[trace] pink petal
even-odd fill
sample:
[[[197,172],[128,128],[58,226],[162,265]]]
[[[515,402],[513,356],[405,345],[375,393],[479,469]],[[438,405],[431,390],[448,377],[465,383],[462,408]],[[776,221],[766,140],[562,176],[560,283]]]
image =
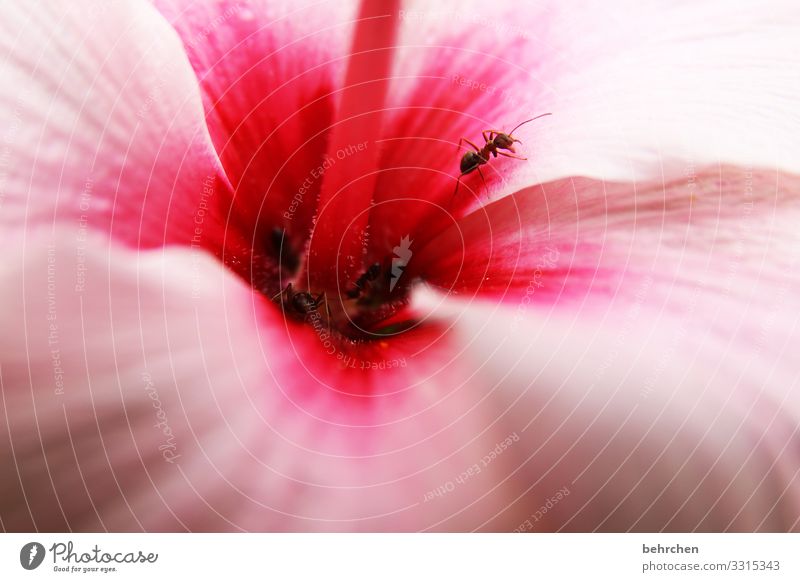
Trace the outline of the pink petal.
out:
[[[800,523],[798,370],[790,355],[800,350],[797,207],[800,178],[782,173],[725,167],[689,173],[682,181],[626,185],[577,178],[528,189],[487,206],[424,248],[417,264],[426,266],[425,276],[463,297],[455,309],[462,314],[457,330],[468,349],[463,355],[487,384],[507,393],[510,421],[525,426],[527,456],[516,476],[532,488],[508,506],[508,514],[530,514],[563,486],[571,489],[571,497],[534,526],[539,529],[592,530],[797,530]],[[495,308],[474,298],[484,293],[504,301]],[[471,244],[466,252],[460,247],[461,236]],[[438,313],[452,317],[453,307]],[[520,230],[520,217],[531,221]]]
[[[759,305],[754,306],[702,289],[685,294],[677,284],[668,297],[659,294],[663,284],[639,285],[640,300],[632,303],[626,294],[614,299],[601,311],[589,308],[571,312],[484,303],[468,306],[436,297],[425,297],[439,315],[459,318],[455,331],[464,345],[463,360],[485,385],[504,394],[508,412],[504,425],[517,428],[520,438],[512,480],[527,484],[496,517],[478,525],[484,528],[496,528],[504,517],[517,516],[517,531],[800,531],[800,473],[798,371],[788,355],[800,349],[796,287],[796,275],[791,276],[793,287],[762,285]],[[759,278],[757,269],[747,269],[733,277],[733,289]]]
[[[229,197],[229,189],[204,125],[197,83],[174,32],[148,4],[137,2],[116,3],[113,9],[88,10],[56,1],[43,4],[3,3],[0,19],[1,53],[0,125],[7,128],[3,158],[3,231],[6,236],[18,236],[23,229],[49,228],[55,223],[73,226],[80,234],[88,228],[101,230],[130,245],[151,246],[174,242],[189,243],[194,235],[199,246],[212,247],[220,245],[222,224],[215,212],[216,198]]]
[[[570,309],[587,302],[603,305],[616,296],[633,299],[641,281],[652,281],[659,294],[678,284],[683,291],[698,285],[710,291],[732,293],[745,304],[751,300],[760,303],[752,284],[732,289],[729,265],[735,262],[739,273],[755,268],[766,283],[777,286],[785,275],[787,256],[772,249],[785,249],[793,238],[800,181],[797,176],[767,171],[728,167],[697,169],[689,167],[683,179],[628,184],[603,182],[583,178],[559,181],[527,189],[486,206],[439,235],[415,255],[409,267],[409,276],[419,275],[437,286],[468,296],[476,293],[516,304],[551,304]]]
[[[309,3],[260,1],[244,3],[225,0],[198,2],[187,0],[157,0],[156,4],[180,35],[201,87],[210,132],[226,171],[236,190],[231,216],[238,228],[254,236],[253,246],[259,246],[271,228],[283,226],[294,249],[302,249],[308,237],[326,164],[326,149],[329,130],[344,77],[356,12],[354,2]]]
[[[497,419],[496,397],[451,363],[456,357],[450,337],[433,324],[390,342],[348,352],[349,361],[328,353],[323,337],[309,327],[286,323],[264,298],[205,255],[175,248],[137,254],[117,248],[106,249],[95,237],[78,245],[69,233],[47,240],[30,241],[25,253],[12,253],[0,287],[0,384],[2,391],[0,458],[4,478],[0,492],[0,519],[8,530],[364,530],[469,529],[499,513],[519,486],[499,483],[514,469],[510,453],[454,489],[455,480],[508,436],[509,428]],[[77,289],[76,258],[82,266],[81,289]],[[508,518],[498,527],[511,528],[515,519]],[[474,506],[468,514],[460,511],[467,504]]]
[[[732,280],[733,297],[700,289],[693,297],[677,288],[665,299],[657,283],[639,287],[639,304],[623,293],[604,312],[591,309],[548,315],[541,310],[471,307],[441,340],[435,325],[400,338],[408,367],[362,371],[321,353],[324,343],[309,326],[282,327],[282,319],[237,279],[203,256],[175,250],[138,256],[89,241],[84,249],[68,235],[30,245],[23,256],[10,255],[1,290],[3,425],[0,456],[4,473],[17,479],[4,481],[0,514],[7,529],[215,530],[470,529],[517,529],[564,486],[571,492],[536,527],[540,529],[793,529],[800,510],[795,478],[796,372],[781,356],[796,346],[796,301],[785,281],[770,279],[759,291],[767,307],[743,313],[740,291],[757,271],[750,269]],[[168,463],[159,448],[171,443],[159,429],[152,397],[154,391],[167,418],[179,459]],[[75,290],[77,256],[85,267],[83,289]],[[356,387],[378,386],[377,397]]]

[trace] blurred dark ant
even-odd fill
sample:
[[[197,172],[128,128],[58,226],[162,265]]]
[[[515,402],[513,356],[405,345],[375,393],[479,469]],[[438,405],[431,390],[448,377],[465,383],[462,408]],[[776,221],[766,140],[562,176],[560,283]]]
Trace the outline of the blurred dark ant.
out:
[[[551,113],[545,113],[522,122],[508,133],[499,130],[491,129],[483,130],[482,135],[485,143],[482,149],[464,137],[460,138],[457,149],[460,149],[463,142],[467,143],[476,151],[467,151],[460,160],[460,172],[455,189],[450,201],[452,203],[457,192],[462,177],[477,170],[486,187],[485,179],[479,167],[488,163],[492,156],[496,157],[500,155],[520,160],[527,160],[527,158],[517,155],[513,146],[514,142],[523,143],[512,135],[515,131],[523,125],[545,116],[551,115]],[[507,150],[510,154],[499,150]]]
[[[327,314],[328,325],[330,328],[331,318],[330,311],[325,292],[321,293],[315,297],[311,293],[304,291],[294,291],[292,283],[289,283],[285,289],[281,291],[272,298],[272,301],[276,301],[280,297],[282,308],[297,319],[305,321],[308,315],[318,312],[320,306],[324,303]]]
[[[269,243],[280,267],[291,273],[296,273],[300,265],[300,258],[290,242],[285,229],[278,227],[273,227],[269,233]]]
[[[353,299],[358,299],[368,282],[372,282],[379,277],[381,269],[381,264],[377,262],[369,267],[356,281],[353,288],[349,289],[346,293],[348,298]]]

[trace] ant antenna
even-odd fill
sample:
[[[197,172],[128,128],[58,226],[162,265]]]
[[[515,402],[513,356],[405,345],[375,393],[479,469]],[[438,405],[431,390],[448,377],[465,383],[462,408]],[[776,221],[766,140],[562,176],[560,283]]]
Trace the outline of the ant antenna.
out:
[[[545,116],[552,115],[552,113],[545,113],[535,117],[522,122],[509,132],[508,135],[512,135],[517,129],[523,125],[535,120],[536,120]]]
[[[273,297],[272,297],[271,301],[275,301],[278,297],[280,297],[288,290],[292,287],[291,283],[289,283],[286,288],[283,289]]]

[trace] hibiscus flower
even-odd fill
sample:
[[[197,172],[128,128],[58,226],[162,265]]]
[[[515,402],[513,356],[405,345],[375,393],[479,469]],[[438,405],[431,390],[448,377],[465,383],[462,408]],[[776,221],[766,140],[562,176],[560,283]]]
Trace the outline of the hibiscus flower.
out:
[[[797,530],[800,517],[798,367],[797,223],[800,215],[797,9],[789,2],[532,2],[332,2],[134,0],[103,3],[2,3],[0,226],[5,255],[0,275],[1,521],[4,530],[214,531],[219,530],[474,530],[505,531]],[[518,159],[493,157],[478,171],[459,176],[460,137],[477,144],[545,112],[513,133]]]

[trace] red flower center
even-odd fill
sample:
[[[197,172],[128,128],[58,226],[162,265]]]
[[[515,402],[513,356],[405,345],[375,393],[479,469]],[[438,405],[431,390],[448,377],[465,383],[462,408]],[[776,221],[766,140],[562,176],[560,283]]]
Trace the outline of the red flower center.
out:
[[[304,144],[307,174],[290,183],[285,180],[273,180],[262,201],[243,195],[244,203],[233,203],[230,213],[238,218],[231,224],[244,224],[254,236],[238,245],[226,244],[223,260],[292,320],[328,332],[339,341],[368,341],[399,333],[415,325],[406,308],[411,279],[403,274],[413,255],[411,238],[400,238],[388,247],[370,241],[371,210],[378,181],[380,155],[374,141],[383,123],[383,111],[395,44],[397,7],[375,2],[364,2],[358,21],[342,90],[336,90],[336,106],[331,108],[329,99],[321,98],[309,106],[317,109],[317,116],[304,112],[304,118],[317,118],[314,127],[302,128],[308,136]],[[243,179],[238,185],[234,199],[241,190],[251,190],[254,185]],[[258,163],[260,156],[255,155],[252,163]],[[252,214],[258,216],[253,227]],[[286,197],[287,186],[293,195]],[[278,196],[270,194],[283,188]]]

